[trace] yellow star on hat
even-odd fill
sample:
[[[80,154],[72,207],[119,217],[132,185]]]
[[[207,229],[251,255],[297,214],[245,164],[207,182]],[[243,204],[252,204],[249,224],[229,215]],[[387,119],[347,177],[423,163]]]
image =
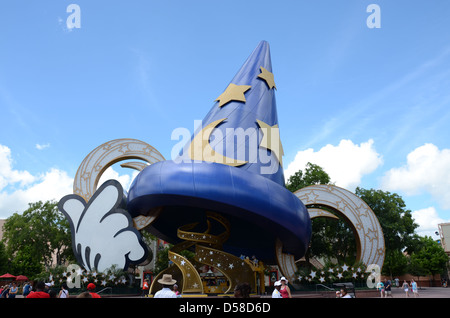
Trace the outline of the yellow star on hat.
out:
[[[215,101],[220,101],[219,103],[219,107],[221,107],[231,101],[235,101],[246,102],[245,98],[244,93],[252,87],[248,85],[236,85],[232,83],[231,82],[226,89]]]
[[[264,79],[270,89],[275,88],[276,90],[276,87],[274,79],[274,74],[270,72],[266,69],[264,67],[260,67],[261,72],[258,76],[258,78]]]
[[[272,151],[277,158],[282,167],[282,156],[284,155],[284,151],[281,142],[278,125],[271,126],[266,123],[260,120],[256,120],[261,129],[263,133],[263,137],[260,143],[260,146]]]

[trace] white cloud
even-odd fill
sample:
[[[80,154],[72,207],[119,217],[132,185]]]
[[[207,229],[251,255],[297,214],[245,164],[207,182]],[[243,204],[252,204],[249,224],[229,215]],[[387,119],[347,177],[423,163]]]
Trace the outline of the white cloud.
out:
[[[17,212],[21,213],[28,208],[28,203],[51,200],[59,201],[64,196],[73,193],[73,186],[74,178],[68,175],[65,171],[54,168],[49,169],[49,171],[37,175],[33,175],[27,171],[21,171],[14,169],[11,151],[7,146],[0,145],[0,219],[5,219]],[[108,168],[101,178],[100,183],[109,179],[114,179],[119,181],[127,191],[132,181],[139,172],[136,171],[131,174],[121,175],[112,168]]]
[[[17,189],[17,187],[11,191],[6,191],[0,192],[0,218],[6,218],[16,212],[22,212],[28,208],[28,203],[40,201],[54,200],[58,200],[62,197],[67,194],[73,193],[73,179],[68,176],[66,172],[56,169],[50,169],[50,171],[36,177],[33,177],[33,182]]]
[[[45,149],[50,147],[50,144],[48,143],[46,144],[36,144],[36,149],[41,150]]]
[[[28,208],[28,203],[35,202],[40,200],[44,201],[49,200],[59,200],[63,194],[67,194],[72,188],[73,180],[63,171],[57,169],[53,169],[41,175],[34,176],[27,171],[20,171],[13,168],[14,163],[11,155],[11,151],[7,146],[0,145],[0,218],[6,218],[16,212],[22,212]]]
[[[438,147],[432,144],[426,144],[415,149],[407,155],[407,164],[399,168],[394,168],[388,171],[383,178],[382,183],[383,188],[390,191],[402,191],[407,195],[415,195],[425,193],[431,194],[436,201],[445,209],[450,209],[450,149],[439,150]]]
[[[450,220],[445,220],[440,217],[434,207],[430,207],[411,212],[412,216],[415,221],[419,226],[416,230],[417,234],[423,236],[427,235],[435,239],[438,237],[435,234],[436,231],[438,231],[438,224],[450,222]]]
[[[371,139],[360,144],[355,144],[350,140],[341,140],[338,146],[334,146],[329,144],[322,148],[316,152],[311,148],[297,153],[294,159],[284,171],[286,179],[299,170],[304,170],[308,162],[321,166],[328,174],[333,182],[338,186],[351,190],[360,184],[362,176],[371,173],[382,164],[382,156],[376,152],[373,146],[374,141]]]
[[[98,186],[99,187],[106,181],[112,179],[119,181],[119,182],[122,186],[124,190],[128,191],[129,187],[130,187],[132,182],[139,172],[137,170],[133,170],[133,174],[127,174],[121,175],[111,167],[108,167],[102,175],[99,181]]]
[[[12,166],[13,166],[13,161],[11,155],[11,151],[7,146],[0,145],[0,192],[8,185],[14,185],[18,183],[22,186],[26,185],[34,181],[35,178],[27,171],[22,171],[14,170]]]

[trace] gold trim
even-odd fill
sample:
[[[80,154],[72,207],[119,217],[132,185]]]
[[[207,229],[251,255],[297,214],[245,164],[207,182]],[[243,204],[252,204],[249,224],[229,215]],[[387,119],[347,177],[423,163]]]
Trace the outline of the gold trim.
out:
[[[239,282],[248,282],[253,290],[256,290],[256,285],[254,277],[254,270],[246,261],[221,250],[223,243],[229,238],[230,232],[230,224],[228,220],[218,213],[208,211],[206,214],[207,220],[207,229],[203,232],[192,232],[199,223],[192,223],[184,225],[178,228],[177,233],[178,238],[182,239],[182,242],[173,246],[169,251],[169,259],[177,266],[171,266],[164,271],[160,272],[153,281],[150,288],[150,293],[156,292],[157,284],[155,283],[159,277],[166,273],[174,273],[176,268],[182,273],[182,293],[204,293],[202,280],[193,263],[179,253],[195,245],[195,252],[194,261],[203,264],[212,266],[222,272],[229,282],[229,287],[225,293],[230,293]],[[211,227],[211,221],[215,221],[221,224],[225,230],[221,233],[216,235],[210,233]],[[255,271],[261,271],[261,267],[255,267]]]

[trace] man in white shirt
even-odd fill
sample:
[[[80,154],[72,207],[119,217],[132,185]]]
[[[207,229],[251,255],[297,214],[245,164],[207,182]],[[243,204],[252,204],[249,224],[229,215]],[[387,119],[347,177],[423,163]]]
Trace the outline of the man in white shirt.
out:
[[[272,298],[282,298],[282,296],[280,292],[281,285],[282,285],[280,281],[276,281],[274,284],[275,289],[274,290],[272,294]]]
[[[176,280],[172,279],[172,275],[168,274],[164,274],[162,279],[159,279],[158,282],[159,283],[163,285],[163,288],[155,294],[154,298],[177,298],[176,294],[171,290],[171,288],[176,282]]]
[[[343,287],[340,292],[341,295],[340,298],[353,298],[352,296],[348,294],[346,287]]]

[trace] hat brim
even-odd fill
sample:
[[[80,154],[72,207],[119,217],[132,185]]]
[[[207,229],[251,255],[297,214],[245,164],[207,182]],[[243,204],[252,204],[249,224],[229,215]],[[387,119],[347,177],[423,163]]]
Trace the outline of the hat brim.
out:
[[[181,226],[195,222],[206,224],[205,211],[213,211],[221,213],[231,222],[230,238],[223,244],[224,251],[237,255],[256,255],[258,259],[265,261],[275,261],[275,243],[278,237],[283,244],[283,251],[292,254],[297,258],[303,257],[308,246],[311,234],[311,221],[306,208],[299,199],[284,187],[263,176],[238,168],[216,163],[190,161],[179,163],[168,160],[155,163],[145,168],[134,180],[128,195],[128,211],[134,217],[140,215],[148,215],[152,209],[159,207],[163,208],[158,217],[146,230],[162,239],[174,244],[181,241],[177,236],[177,229]]]
[[[172,279],[171,281],[165,281],[164,279],[160,279],[159,278],[158,283],[165,285],[174,285],[177,281]]]

